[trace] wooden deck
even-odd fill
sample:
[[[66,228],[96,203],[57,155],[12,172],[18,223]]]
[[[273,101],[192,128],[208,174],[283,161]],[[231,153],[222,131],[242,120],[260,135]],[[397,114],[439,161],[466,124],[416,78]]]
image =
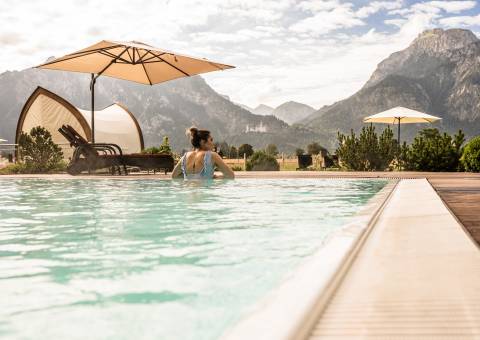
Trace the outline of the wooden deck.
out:
[[[429,178],[429,181],[442,199],[475,241],[480,247],[480,178],[475,177],[459,178],[453,178]]]

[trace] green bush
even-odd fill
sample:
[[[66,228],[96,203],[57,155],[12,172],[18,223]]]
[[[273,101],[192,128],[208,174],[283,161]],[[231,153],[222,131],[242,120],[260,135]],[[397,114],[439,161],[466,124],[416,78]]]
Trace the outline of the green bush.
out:
[[[168,137],[166,136],[164,136],[162,144],[158,147],[152,147],[142,150],[142,153],[147,154],[168,154],[172,155],[172,151],[170,146]]]
[[[244,157],[245,154],[247,158],[253,155],[254,151],[252,146],[248,144],[242,144],[238,149],[238,154],[240,157]]]
[[[237,158],[238,156],[238,151],[236,147],[235,146],[231,146],[229,150],[229,158]]]
[[[268,154],[272,156],[277,156],[279,152],[277,146],[274,144],[270,144],[266,146],[265,152]]]
[[[398,143],[393,137],[393,131],[388,127],[383,131],[379,138],[373,125],[363,127],[358,138],[352,130],[350,135],[344,135],[338,132],[338,140],[339,146],[336,151],[339,161],[340,166],[345,169],[360,171],[385,170],[391,165],[396,155],[398,148]]]
[[[432,128],[428,128],[420,131],[411,145],[402,151],[402,162],[406,170],[421,171],[458,171],[461,165],[460,160],[462,153],[462,145],[465,140],[463,132],[461,130],[453,137],[446,133],[441,134],[438,129]]]
[[[323,151],[327,153],[327,149],[322,146],[316,142],[310,143],[312,144],[307,145],[307,154],[312,155],[316,155]]]
[[[247,160],[246,169],[248,171],[279,171],[280,167],[275,157],[270,155],[263,151],[256,151],[248,161]]]
[[[480,172],[480,136],[477,136],[469,141],[465,147],[461,158],[461,162],[464,167],[466,171],[476,172]]]
[[[305,152],[304,150],[300,148],[296,148],[295,153],[296,156],[300,156],[304,154]]]
[[[2,175],[13,174],[19,174],[26,173],[28,172],[25,163],[17,163],[13,164],[10,164],[0,170],[0,174]]]
[[[61,171],[65,170],[65,164],[63,160],[63,154],[60,147],[53,142],[50,132],[42,127],[38,126],[33,128],[32,128],[29,134],[22,132],[19,139],[19,154],[20,164],[10,169],[13,171],[19,171],[19,173],[47,173]]]

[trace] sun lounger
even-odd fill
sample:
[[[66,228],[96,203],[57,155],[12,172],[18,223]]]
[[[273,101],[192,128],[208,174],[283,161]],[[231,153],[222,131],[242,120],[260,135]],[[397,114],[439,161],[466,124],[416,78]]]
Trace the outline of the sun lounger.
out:
[[[116,173],[121,174],[123,169],[123,174],[128,174],[127,170],[127,166],[137,167],[143,170],[162,170],[166,173],[173,170],[174,164],[174,160],[172,156],[167,154],[142,154],[138,153],[132,154],[124,154],[120,146],[112,143],[90,143],[81,136],[75,129],[68,125],[64,125],[58,130],[75,149],[71,160],[67,168],[67,172],[72,175],[80,174],[83,171],[91,171],[108,168],[112,174]]]

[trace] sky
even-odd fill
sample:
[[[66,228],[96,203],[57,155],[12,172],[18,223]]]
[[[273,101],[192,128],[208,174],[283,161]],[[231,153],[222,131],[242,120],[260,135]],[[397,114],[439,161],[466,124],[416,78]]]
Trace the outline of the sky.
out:
[[[233,65],[235,69],[205,74],[204,78],[217,92],[229,96],[232,101],[254,107],[261,103],[275,107],[286,101],[294,100],[319,108],[347,97],[360,89],[380,62],[394,52],[406,48],[420,32],[432,28],[467,28],[480,36],[480,5],[475,1],[420,1],[394,0],[390,1],[292,0],[104,0],[0,0],[0,47],[0,71],[24,69],[41,63],[51,56],[58,57],[86,47],[104,39],[141,41],[157,47]]]

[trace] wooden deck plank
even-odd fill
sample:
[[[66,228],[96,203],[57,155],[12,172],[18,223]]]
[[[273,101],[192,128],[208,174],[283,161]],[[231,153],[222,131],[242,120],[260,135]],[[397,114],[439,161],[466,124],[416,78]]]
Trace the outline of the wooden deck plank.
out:
[[[463,225],[463,226],[480,247],[480,178],[453,178],[453,176],[449,178],[437,178],[433,177],[428,179],[439,195],[453,213]]]

